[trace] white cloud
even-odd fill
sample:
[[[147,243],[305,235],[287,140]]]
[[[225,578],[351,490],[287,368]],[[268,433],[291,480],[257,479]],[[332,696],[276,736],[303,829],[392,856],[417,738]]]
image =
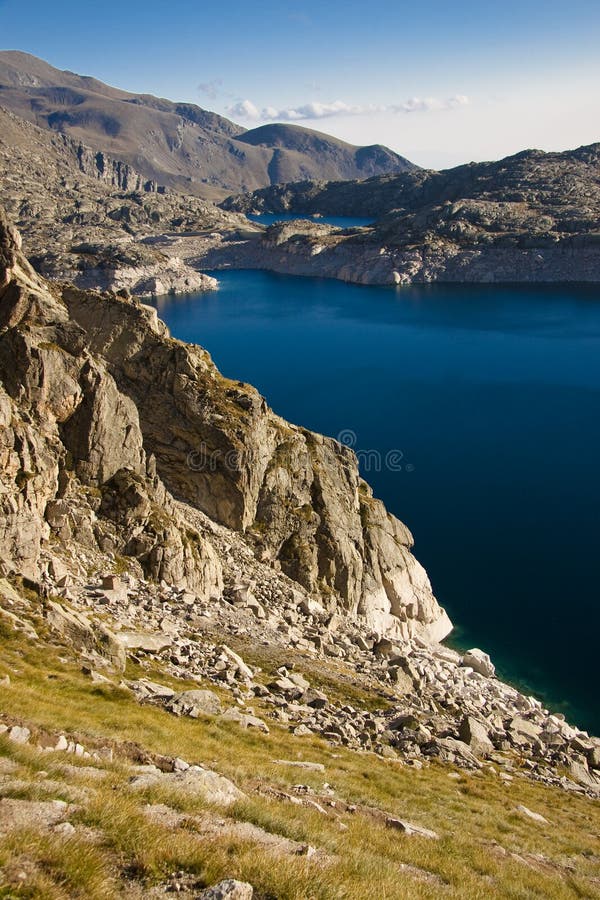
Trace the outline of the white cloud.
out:
[[[233,106],[227,108],[228,114],[235,118],[243,118],[257,120],[261,118],[260,110],[248,99],[236,102]]]
[[[428,98],[413,98],[399,105],[393,105],[387,108],[388,111],[399,113],[424,112],[443,110],[449,110],[468,105],[470,101],[468,97],[464,95],[455,95],[446,99]]]
[[[227,109],[228,114],[234,118],[241,118],[259,121],[291,121],[314,120],[339,116],[365,116],[384,113],[401,114],[435,111],[452,110],[469,104],[469,98],[463,95],[456,95],[445,99],[431,98],[412,98],[402,103],[385,105],[351,105],[339,100],[329,103],[323,103],[315,101],[289,108],[277,108],[273,106],[267,106],[260,109],[248,99],[240,101]]]

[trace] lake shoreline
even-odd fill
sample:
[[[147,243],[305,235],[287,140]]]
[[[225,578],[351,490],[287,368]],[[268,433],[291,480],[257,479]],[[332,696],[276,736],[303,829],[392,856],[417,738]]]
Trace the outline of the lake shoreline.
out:
[[[214,295],[204,295],[199,305],[191,298],[177,298],[159,302],[160,312],[172,329],[175,336],[198,342],[207,348],[226,375],[255,383],[278,412],[316,430],[335,435],[349,422],[356,425],[356,403],[339,394],[343,380],[341,374],[329,389],[334,390],[341,409],[329,409],[326,402],[321,403],[318,410],[302,396],[304,390],[308,396],[315,396],[317,374],[301,370],[302,361],[290,346],[290,330],[300,329],[300,335],[307,331],[307,352],[313,360],[313,367],[319,370],[326,365],[331,352],[327,340],[341,323],[341,340],[348,341],[347,348],[360,345],[362,356],[370,360],[374,352],[371,348],[375,335],[384,355],[393,342],[385,338],[386,332],[399,333],[405,352],[411,353],[411,346],[416,343],[411,360],[405,364],[406,376],[423,378],[432,347],[445,347],[444,338],[439,336],[439,329],[447,329],[448,340],[458,337],[463,344],[464,362],[456,353],[449,356],[447,362],[455,373],[451,378],[464,377],[461,372],[471,356],[473,372],[478,368],[484,374],[491,361],[485,357],[489,349],[494,366],[490,383],[475,384],[467,392],[467,403],[476,405],[472,408],[473,415],[485,415],[486,392],[495,391],[494,384],[505,377],[502,373],[507,351],[504,345],[508,339],[514,343],[516,355],[512,362],[514,387],[509,381],[498,397],[499,407],[495,410],[500,416],[519,413],[515,428],[522,422],[524,429],[531,414],[527,402],[519,402],[519,376],[533,382],[531,407],[541,406],[539,427],[550,414],[546,409],[548,395],[543,384],[539,385],[540,395],[536,396],[535,381],[547,377],[546,368],[552,360],[552,353],[559,352],[558,362],[574,384],[564,386],[564,399],[559,395],[560,416],[567,416],[567,406],[572,403],[573,391],[588,390],[578,386],[582,375],[581,364],[568,375],[574,364],[571,354],[577,354],[580,341],[597,341],[596,305],[590,301],[593,290],[590,286],[568,289],[565,297],[560,286],[552,285],[549,297],[541,286],[532,286],[521,305],[513,296],[514,289],[509,286],[466,286],[466,296],[461,298],[461,286],[450,286],[451,305],[440,302],[439,295],[446,289],[440,285],[407,287],[401,293],[319,279],[311,281],[250,270],[243,272],[221,272],[221,291]],[[555,699],[555,705],[563,706],[565,694],[569,695],[570,706],[579,712],[582,702],[576,702],[580,685],[584,685],[585,675],[581,665],[576,681],[569,681],[563,664],[564,683],[559,671],[549,677],[547,665],[539,667],[539,656],[543,663],[543,644],[560,640],[561,628],[551,628],[544,623],[531,600],[526,600],[531,610],[528,615],[502,600],[489,575],[497,570],[498,559],[482,546],[488,556],[474,567],[478,552],[478,540],[484,541],[495,532],[494,522],[486,522],[481,539],[473,540],[472,532],[465,531],[467,543],[472,545],[467,553],[455,547],[456,556],[447,549],[436,562],[437,551],[431,552],[436,546],[443,550],[445,522],[450,529],[451,516],[439,512],[444,503],[457,505],[467,497],[469,509],[473,515],[476,507],[467,494],[461,498],[462,475],[455,491],[447,488],[443,465],[429,443],[429,436],[417,441],[411,433],[421,427],[431,428],[413,400],[408,402],[406,413],[412,423],[409,432],[409,447],[402,447],[408,461],[415,462],[415,473],[394,476],[405,480],[401,483],[382,472],[364,472],[365,476],[374,486],[377,493],[393,511],[407,521],[417,536],[417,551],[433,579],[442,603],[447,604],[455,620],[467,628],[469,639],[476,640],[502,662],[501,669],[511,681]],[[468,568],[478,580],[477,592],[484,598],[484,610],[489,606],[518,628],[533,629],[534,643],[538,644],[531,667],[532,676],[515,677],[513,667],[505,664],[511,653],[499,652],[494,630],[472,627],[480,616],[465,615],[464,602],[459,599],[466,590],[458,573]],[[492,501],[501,512],[499,524],[505,520],[508,534],[510,528],[525,541],[536,535],[536,541],[530,561],[518,563],[526,571],[535,564],[551,566],[552,555],[545,552],[542,545],[546,535],[552,531],[544,524],[542,512],[523,524],[514,518],[511,506],[502,496],[507,489],[505,474],[500,474]],[[377,429],[377,417],[374,412],[355,428],[357,435],[357,449],[384,449],[385,440],[392,443],[398,429]],[[472,436],[476,447],[464,451],[478,468],[474,472],[474,486],[470,493],[477,490],[480,481],[487,478],[484,462],[476,463],[477,451],[487,460],[498,430],[493,414],[489,413],[489,426],[492,430],[490,441],[482,443],[475,431]],[[531,431],[524,461],[518,455],[505,459],[506,466],[531,467],[530,479],[535,483],[535,431]],[[439,389],[421,385],[419,391],[428,404],[444,403],[443,381]],[[531,592],[541,597],[553,580],[549,574],[538,584],[532,572],[526,576],[532,585]],[[361,308],[368,298],[365,292],[374,292],[366,309],[375,310],[378,321],[363,321]],[[530,640],[519,640],[515,658],[527,660],[530,653]],[[272,363],[256,360],[261,342],[269,342]],[[552,460],[563,454],[565,464],[568,468],[568,448],[563,434],[562,444],[551,452]],[[594,720],[594,701],[591,695],[589,702],[582,705],[589,711],[582,724],[592,727]],[[333,351],[332,367],[339,363],[345,378],[350,378],[347,368],[349,364]],[[521,485],[527,482],[528,469],[520,478],[519,485],[511,489],[514,504],[518,504]],[[450,404],[462,403],[459,384],[455,390],[446,393]],[[557,578],[561,586],[568,583],[568,566],[560,565]],[[565,324],[572,333],[564,348],[557,335]],[[488,333],[489,325],[484,314],[486,303],[493,311],[493,325],[496,330]],[[371,373],[368,377],[371,398],[380,390],[378,376],[373,382]],[[428,493],[439,493],[439,501],[433,506],[424,500]],[[460,462],[460,448],[450,448],[452,460],[456,455],[458,467],[465,465],[464,460]],[[287,297],[284,308],[279,300],[275,311],[273,299],[268,298],[273,294]],[[541,479],[535,493],[543,494],[551,482]],[[465,440],[470,427],[463,411],[459,420],[460,428],[466,428]],[[389,391],[380,398],[383,404],[397,403]],[[594,377],[592,406],[600,379],[594,365]],[[584,420],[591,408],[585,399],[582,403],[581,414]],[[575,640],[575,632],[562,635],[562,644]],[[577,504],[582,504],[583,485],[575,490]],[[447,414],[441,408],[438,414],[451,430]],[[544,478],[551,479],[551,466],[549,461]],[[412,488],[410,478],[419,480],[418,490]],[[527,362],[534,348],[537,362]],[[282,365],[294,370],[282,376]],[[479,335],[483,335],[483,348],[477,348]],[[283,341],[287,354],[275,346]],[[584,659],[586,651],[581,647],[577,656]],[[568,545],[574,553],[576,541],[570,541]],[[400,379],[402,374],[398,368],[393,374]],[[461,516],[452,526],[461,527]],[[188,322],[184,331],[179,327],[182,322]],[[584,529],[586,512],[579,527]],[[590,563],[585,576],[591,578]],[[419,353],[423,354],[421,363],[416,362]],[[561,426],[558,422],[554,431],[561,432]],[[524,597],[526,590],[520,589],[519,596]],[[430,411],[430,416],[438,409],[435,405]],[[578,299],[570,298],[572,289]],[[380,363],[374,356],[372,366]],[[490,611],[484,617],[494,619]],[[194,306],[199,317],[194,320]],[[443,427],[433,432],[441,435]],[[579,593],[584,582],[579,579]],[[434,314],[426,316],[433,306]],[[586,354],[592,352],[586,343]],[[512,567],[517,566],[517,553]],[[559,313],[563,318],[562,322],[556,318]],[[596,334],[589,331],[593,324]],[[500,631],[509,634],[504,626]],[[345,323],[345,315],[352,321]],[[558,340],[557,351],[552,350]],[[492,306],[497,295],[497,306]],[[528,366],[534,367],[528,375]],[[441,390],[441,398],[435,398]],[[548,309],[548,302],[554,311]]]

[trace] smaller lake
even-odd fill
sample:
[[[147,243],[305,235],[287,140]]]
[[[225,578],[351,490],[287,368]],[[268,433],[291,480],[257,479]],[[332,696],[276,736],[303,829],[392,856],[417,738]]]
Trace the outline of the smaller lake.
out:
[[[326,224],[341,228],[364,227],[372,224],[374,220],[370,218],[327,216],[304,215],[295,213],[277,213],[275,214],[249,214],[247,218],[260,224],[269,225],[279,222],[291,221],[301,219],[311,221],[317,224]]]

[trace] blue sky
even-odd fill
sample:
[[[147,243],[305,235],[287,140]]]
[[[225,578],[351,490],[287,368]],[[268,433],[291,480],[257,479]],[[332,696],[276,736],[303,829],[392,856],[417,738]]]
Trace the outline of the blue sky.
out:
[[[250,127],[266,120],[298,121],[357,143],[385,143],[422,165],[441,166],[476,159],[497,157],[530,146],[559,150],[600,139],[600,0],[508,0],[504,2],[390,2],[361,0],[291,3],[269,1],[245,2],[113,2],[97,3],[0,0],[0,45],[5,49],[22,49],[42,57],[58,67],[93,75],[122,88],[191,101],[225,114]]]

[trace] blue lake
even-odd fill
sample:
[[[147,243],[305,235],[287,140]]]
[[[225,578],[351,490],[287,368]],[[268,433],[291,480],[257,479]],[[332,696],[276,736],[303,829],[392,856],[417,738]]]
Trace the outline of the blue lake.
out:
[[[369,218],[330,216],[325,215],[321,216],[293,214],[294,213],[279,213],[275,214],[251,214],[246,217],[253,221],[265,225],[269,225],[280,222],[304,219],[320,224],[327,224],[342,228],[363,227],[372,224],[374,220]]]
[[[409,525],[416,538],[415,553],[429,571],[436,594],[457,626],[452,639],[458,647],[478,645],[490,652],[501,674],[566,713],[580,726],[600,734],[597,657],[600,626],[600,557],[598,545],[600,494],[600,289],[593,287],[410,286],[396,289],[355,286],[328,280],[285,277],[258,271],[215,272],[222,289],[205,295],[157,300],[158,309],[176,337],[206,346],[225,375],[254,383],[277,412],[297,423],[352,443],[363,460],[363,474],[392,511]]]

